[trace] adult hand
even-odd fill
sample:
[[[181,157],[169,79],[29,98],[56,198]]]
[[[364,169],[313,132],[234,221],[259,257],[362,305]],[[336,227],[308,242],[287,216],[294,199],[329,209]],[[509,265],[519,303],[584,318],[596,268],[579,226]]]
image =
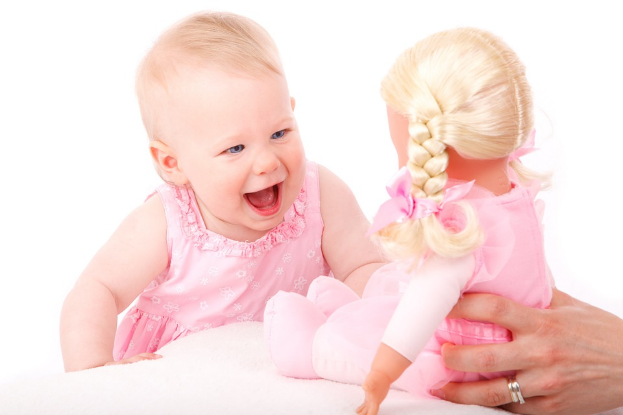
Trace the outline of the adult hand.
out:
[[[526,404],[512,403],[507,379],[503,378],[486,381],[463,383],[450,383],[434,394],[452,402],[488,406],[500,406],[509,411],[522,414],[556,414],[575,415],[592,414],[623,406],[623,320],[619,317],[580,301],[558,290],[554,290],[550,308],[545,310],[530,308],[501,297],[487,294],[470,294],[461,299],[448,317],[494,322],[512,331],[514,340],[505,344],[467,346],[443,345],[442,353],[446,366],[456,370],[472,372],[489,372],[517,370],[516,377]]]

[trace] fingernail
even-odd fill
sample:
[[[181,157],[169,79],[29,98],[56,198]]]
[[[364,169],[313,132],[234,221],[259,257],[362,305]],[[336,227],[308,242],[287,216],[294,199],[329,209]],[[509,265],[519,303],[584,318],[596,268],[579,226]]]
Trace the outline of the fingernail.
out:
[[[441,399],[445,399],[445,395],[443,391],[440,389],[434,389],[430,391],[430,394],[436,397]]]

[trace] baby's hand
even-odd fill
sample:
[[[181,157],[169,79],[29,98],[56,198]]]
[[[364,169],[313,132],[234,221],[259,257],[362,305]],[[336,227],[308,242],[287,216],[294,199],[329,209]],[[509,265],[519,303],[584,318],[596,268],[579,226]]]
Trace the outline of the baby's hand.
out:
[[[363,404],[356,409],[357,413],[361,415],[377,415],[380,405],[387,395],[391,384],[389,377],[384,373],[377,371],[371,371],[366,378],[362,386],[365,392],[365,400]]]
[[[135,363],[144,360],[156,360],[162,358],[162,356],[157,354],[151,353],[140,353],[140,354],[124,359],[117,361],[109,362],[103,365],[106,366]]]

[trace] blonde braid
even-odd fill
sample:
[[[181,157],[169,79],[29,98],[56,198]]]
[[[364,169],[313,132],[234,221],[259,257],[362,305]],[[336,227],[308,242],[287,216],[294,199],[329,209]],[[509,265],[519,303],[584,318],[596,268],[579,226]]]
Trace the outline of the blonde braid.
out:
[[[381,244],[390,255],[397,259],[412,258],[415,265],[426,251],[430,251],[445,257],[459,257],[471,252],[484,242],[484,234],[480,228],[477,216],[471,205],[466,202],[458,202],[465,218],[465,227],[459,230],[446,228],[438,219],[435,214],[419,219],[393,224],[380,231],[377,236]],[[430,199],[441,205],[444,196],[443,192],[448,179],[446,171],[448,164],[448,157],[445,144],[435,138],[435,130],[439,125],[443,125],[443,115],[439,115],[425,123],[410,115],[409,126],[408,157],[407,165],[412,177],[411,196],[420,199]]]
[[[408,154],[409,160],[407,165],[412,175],[413,183],[411,192],[414,197],[421,198],[428,198],[433,200],[437,203],[441,203],[443,199],[443,189],[447,181],[447,175],[445,171],[448,164],[448,156],[445,144],[433,137],[427,125],[422,122],[416,120],[409,122],[409,132],[410,138],[408,142]]]

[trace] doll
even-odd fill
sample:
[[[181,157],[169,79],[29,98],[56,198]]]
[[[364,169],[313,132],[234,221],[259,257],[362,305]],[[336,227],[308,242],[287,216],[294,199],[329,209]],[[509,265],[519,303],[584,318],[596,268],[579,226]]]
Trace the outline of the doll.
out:
[[[366,397],[358,413],[375,414],[391,386],[417,394],[425,394],[448,383],[509,377],[509,387],[516,384],[512,372],[470,373],[452,371],[444,367],[440,352],[443,343],[466,344],[499,343],[513,340],[510,331],[490,323],[445,318],[464,292],[486,292],[504,296],[531,307],[546,308],[550,302],[553,282],[544,257],[541,221],[544,205],[534,197],[548,178],[526,169],[516,157],[530,151],[526,148],[533,138],[532,96],[523,65],[515,54],[501,39],[481,29],[463,28],[433,34],[401,54],[382,82],[381,94],[387,104],[390,133],[402,168],[388,186],[389,200],[381,206],[369,230],[394,261],[373,274],[361,299],[354,298],[347,288],[323,277],[313,282],[307,297],[280,292],[267,304],[265,320],[266,338],[271,355],[283,375],[304,378],[321,378],[363,385]],[[510,400],[524,400],[519,389],[511,391]]]

